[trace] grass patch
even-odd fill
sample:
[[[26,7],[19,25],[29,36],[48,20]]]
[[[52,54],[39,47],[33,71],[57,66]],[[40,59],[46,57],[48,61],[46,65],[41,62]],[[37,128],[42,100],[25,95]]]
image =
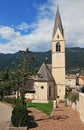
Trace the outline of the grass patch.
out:
[[[49,102],[51,103],[37,103],[27,102],[27,106],[30,107],[34,107],[41,111],[47,115],[49,116],[51,114],[53,107],[53,103]]]

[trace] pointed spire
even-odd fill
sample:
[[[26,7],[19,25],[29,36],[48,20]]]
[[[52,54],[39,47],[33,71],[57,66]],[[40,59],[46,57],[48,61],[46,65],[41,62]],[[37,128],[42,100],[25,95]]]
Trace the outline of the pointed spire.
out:
[[[62,36],[64,36],[63,32],[63,28],[61,19],[59,9],[58,5],[57,4],[57,9],[55,21],[53,33],[53,38],[57,30],[57,28],[59,28],[61,33],[62,33]]]

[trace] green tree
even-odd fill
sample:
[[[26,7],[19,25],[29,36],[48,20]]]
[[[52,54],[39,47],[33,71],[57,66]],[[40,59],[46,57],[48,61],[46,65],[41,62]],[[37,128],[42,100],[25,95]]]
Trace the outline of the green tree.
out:
[[[7,67],[4,72],[2,72],[0,76],[1,76],[0,79],[1,77],[0,86],[0,91],[1,99],[3,99],[5,95],[8,95],[12,94],[13,90],[14,92],[13,84],[13,80],[11,78],[11,72],[10,72],[8,67]]]
[[[34,56],[30,56],[31,51],[27,48],[25,51],[20,50],[19,52],[23,58],[21,59],[17,57],[16,60],[18,60],[20,64],[19,68],[16,68],[17,71],[16,72],[14,78],[15,76],[16,90],[20,92],[20,97],[22,105],[24,103],[24,99],[25,87],[25,83],[28,78],[33,74],[34,74],[34,71],[31,71],[29,67],[29,65],[31,61],[35,61],[35,57]]]
[[[4,87],[3,83],[0,83],[0,99],[2,100],[4,97]]]

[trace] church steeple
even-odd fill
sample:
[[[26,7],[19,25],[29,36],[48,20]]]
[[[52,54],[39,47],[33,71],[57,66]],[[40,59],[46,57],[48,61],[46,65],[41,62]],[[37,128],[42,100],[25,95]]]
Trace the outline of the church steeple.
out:
[[[57,6],[57,11],[55,21],[53,33],[52,44],[52,74],[55,81],[55,92],[56,96],[55,94],[56,98],[58,96],[60,96],[60,100],[64,100],[65,92],[65,41],[64,36],[62,23],[60,15],[59,9]]]
[[[53,33],[53,38],[55,34],[58,28],[59,28],[60,31],[63,37],[64,37],[63,28],[61,19],[59,9],[58,5],[57,8],[57,9],[55,21]]]

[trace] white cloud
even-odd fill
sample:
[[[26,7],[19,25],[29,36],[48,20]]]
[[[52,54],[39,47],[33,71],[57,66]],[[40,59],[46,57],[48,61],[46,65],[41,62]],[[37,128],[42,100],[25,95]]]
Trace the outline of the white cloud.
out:
[[[52,0],[54,1],[48,0],[45,4],[38,6],[38,13],[37,18],[35,21],[35,23],[31,23],[30,26],[28,23],[22,22],[21,24],[14,28],[15,27],[1,26],[0,29],[0,52],[8,53],[12,53],[17,51],[26,49],[27,47],[31,49],[29,50],[36,51],[45,51],[49,49],[51,49],[52,34],[54,23],[55,16],[57,4],[59,4],[59,7],[62,20],[64,29],[66,42],[67,46],[75,46],[84,47],[84,9],[84,1],[82,0],[69,0],[71,1],[63,0]],[[7,40],[6,44],[2,44],[2,40],[1,39]],[[20,30],[25,32],[29,32],[25,34],[21,34]],[[16,28],[17,28],[18,31],[16,31]],[[32,31],[28,30],[31,29],[32,29]]]
[[[5,39],[10,41],[14,38],[18,36],[20,36],[20,32],[16,32],[13,30],[15,29],[7,26],[1,26],[0,29],[0,37],[3,39]]]
[[[75,46],[84,47],[84,30],[83,32],[84,28],[84,1],[82,0],[75,0],[77,1],[73,0],[68,1],[66,0],[58,0],[58,2],[60,6],[60,10],[62,17],[62,19],[64,27],[65,33],[65,37],[67,45],[68,46]]]
[[[22,23],[16,27],[16,29],[26,31],[27,32],[30,27],[28,23],[22,22],[24,23]]]

